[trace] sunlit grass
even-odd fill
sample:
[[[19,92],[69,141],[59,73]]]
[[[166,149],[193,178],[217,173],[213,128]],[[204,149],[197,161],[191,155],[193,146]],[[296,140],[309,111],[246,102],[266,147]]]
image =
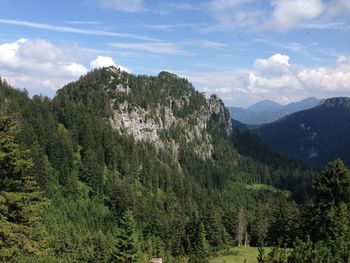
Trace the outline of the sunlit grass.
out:
[[[210,259],[210,263],[255,263],[257,262],[258,252],[258,248],[254,247],[235,247],[228,250],[224,250],[219,252],[221,254],[219,255]],[[271,249],[269,248],[265,248],[265,254],[269,253]]]

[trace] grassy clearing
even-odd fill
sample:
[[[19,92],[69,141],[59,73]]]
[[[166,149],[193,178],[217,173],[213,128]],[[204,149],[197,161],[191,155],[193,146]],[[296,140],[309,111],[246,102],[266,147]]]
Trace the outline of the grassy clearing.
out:
[[[245,185],[246,187],[246,189],[259,190],[266,190],[274,192],[278,192],[281,193],[287,197],[289,197],[291,194],[291,192],[287,190],[280,190],[272,186],[264,184],[253,184],[251,185]]]
[[[258,252],[258,248],[254,247],[235,247],[228,250],[224,250],[219,253],[219,255],[210,259],[210,263],[255,263],[257,262]],[[265,248],[265,253],[269,253],[270,252],[270,248]]]

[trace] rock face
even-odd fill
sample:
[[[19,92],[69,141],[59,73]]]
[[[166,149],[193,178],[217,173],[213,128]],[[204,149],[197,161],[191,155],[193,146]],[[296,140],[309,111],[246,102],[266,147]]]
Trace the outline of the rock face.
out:
[[[145,141],[153,144],[159,150],[165,149],[172,153],[173,157],[178,159],[179,149],[182,145],[190,146],[199,157],[203,159],[211,159],[213,151],[212,137],[208,129],[208,122],[213,117],[225,131],[228,136],[232,131],[232,124],[229,112],[225,107],[221,99],[214,95],[205,101],[204,95],[197,92],[191,86],[185,88],[181,96],[174,97],[170,95],[166,95],[166,103],[160,101],[156,103],[143,105],[136,104],[127,97],[120,102],[120,96],[127,93],[137,93],[137,87],[133,87],[130,81],[127,83],[119,83],[116,85],[110,82],[111,88],[116,94],[116,99],[111,100],[111,107],[112,115],[110,119],[110,123],[115,130],[121,133],[126,133],[133,136],[138,141]],[[179,85],[179,89],[185,84],[180,78],[173,74],[161,73],[156,81],[160,81],[161,85],[165,85],[173,80]],[[189,114],[179,114],[179,111],[196,107],[191,99],[195,96],[204,102]],[[169,90],[172,92],[178,87],[174,86]],[[114,75],[113,79],[123,79]],[[119,74],[114,70],[114,74]],[[159,91],[162,93],[163,89]]]
[[[209,111],[210,113],[215,115],[217,118],[220,124],[222,124],[228,136],[232,133],[232,123],[230,113],[225,107],[223,101],[215,95],[212,95],[209,100],[208,103],[209,107]]]

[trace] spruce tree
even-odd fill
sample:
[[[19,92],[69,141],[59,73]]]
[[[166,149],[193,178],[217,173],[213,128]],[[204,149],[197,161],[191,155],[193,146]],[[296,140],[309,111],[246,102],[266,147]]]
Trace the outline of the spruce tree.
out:
[[[140,263],[140,244],[137,233],[135,220],[131,211],[127,210],[124,214],[122,218],[119,223],[118,229],[116,234],[115,232],[115,245],[111,258],[110,263]]]
[[[313,262],[349,262],[350,258],[350,213],[349,209],[350,197],[350,172],[341,160],[335,160],[329,164],[325,170],[319,177],[314,184],[315,196],[315,205],[310,210],[310,221],[308,225],[312,230],[311,241],[308,236],[305,242],[298,242],[295,248],[289,258],[289,262],[296,262],[300,263]]]
[[[18,128],[13,118],[8,116],[3,116],[0,112],[0,262],[20,262],[23,260],[41,262],[48,254],[46,247],[46,233],[40,221],[42,212],[47,203],[39,189],[33,177],[28,174],[32,165],[32,161],[28,157],[28,152],[20,147],[15,141],[15,135]]]
[[[341,160],[332,161],[316,181],[314,185],[315,195],[316,195],[315,202],[316,204],[314,209],[315,213],[311,221],[314,228],[314,233],[313,238],[316,240],[323,240],[328,239],[333,240],[341,236],[350,235],[350,223],[349,219],[350,197],[350,172]]]

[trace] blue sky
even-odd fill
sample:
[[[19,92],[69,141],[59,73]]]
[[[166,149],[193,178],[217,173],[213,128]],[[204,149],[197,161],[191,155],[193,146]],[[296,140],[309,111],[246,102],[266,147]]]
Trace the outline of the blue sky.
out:
[[[51,96],[67,82],[78,79],[79,76],[96,67],[115,65],[134,74],[156,75],[163,70],[170,71],[187,78],[200,90],[208,94],[216,93],[225,101],[226,105],[246,106],[263,99],[270,99],[282,103],[297,101],[309,96],[323,98],[335,96],[350,96],[350,0],[223,0],[191,1],[109,0],[56,1],[52,0],[41,1],[36,0],[0,0],[0,75],[18,88],[26,88],[31,95],[40,93]]]

